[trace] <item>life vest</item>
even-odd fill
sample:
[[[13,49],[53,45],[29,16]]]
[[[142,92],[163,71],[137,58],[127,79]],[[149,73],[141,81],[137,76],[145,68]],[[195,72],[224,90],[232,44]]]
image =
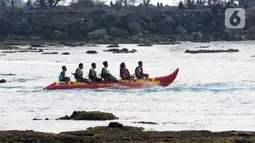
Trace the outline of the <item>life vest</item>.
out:
[[[136,78],[137,77],[142,77],[143,73],[143,68],[138,66],[137,68],[140,68],[140,72],[135,71]]]
[[[92,67],[89,72],[89,79],[92,79],[96,78],[96,72]],[[94,73],[94,75],[91,74]]]
[[[102,67],[101,76],[103,78],[108,78],[109,76],[109,70],[108,69],[104,67],[103,69]]]
[[[60,82],[61,81],[64,79],[62,72],[63,74],[63,71],[62,71],[59,76],[58,78]]]
[[[82,77],[83,76],[83,72],[82,69],[78,68],[77,68],[75,72],[75,77],[76,79]],[[80,70],[81,71],[81,75],[77,75],[77,71]]]
[[[122,79],[129,79],[130,75],[130,74],[128,70],[129,69],[125,69],[125,73],[122,73],[121,70],[123,69],[120,69],[120,75]]]

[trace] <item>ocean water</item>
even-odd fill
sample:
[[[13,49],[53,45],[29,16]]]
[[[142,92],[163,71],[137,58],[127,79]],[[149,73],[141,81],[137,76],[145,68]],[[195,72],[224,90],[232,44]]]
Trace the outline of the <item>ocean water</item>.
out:
[[[255,130],[255,57],[251,57],[255,54],[254,41],[246,41],[244,42],[222,42],[200,43],[183,42],[179,45],[155,45],[152,47],[138,47],[135,45],[121,45],[122,48],[137,49],[137,53],[121,54],[115,54],[108,52],[104,52],[107,45],[99,45],[99,47],[47,47],[43,48],[45,52],[59,52],[57,53],[69,52],[71,55],[44,55],[41,53],[22,53],[6,54],[0,53],[0,79],[5,78],[8,82],[0,85],[0,130],[31,130],[56,133],[64,131],[83,130],[89,127],[107,125],[110,121],[57,121],[56,118],[66,115],[70,115],[74,111],[80,110],[89,111],[96,110],[113,113],[120,118],[117,121],[126,125],[138,126],[143,127],[147,130],[165,131],[168,130],[176,131],[181,130],[207,130],[214,131],[237,130]],[[67,74],[73,79],[72,73],[81,61],[84,65],[84,74],[88,73],[91,62],[97,62],[97,72],[100,73],[104,59],[108,61],[110,72],[118,78],[119,64],[124,61],[132,75],[139,59],[144,62],[144,71],[152,77],[167,75],[171,73],[177,68],[179,68],[179,73],[175,81],[169,86],[164,88],[160,87],[155,87],[146,89],[122,90],[99,89],[93,90],[84,89],[64,90],[46,91],[42,88],[57,80],[62,65],[67,66]],[[184,53],[185,49],[198,49],[199,46],[211,46],[207,49],[222,49],[235,48],[240,50],[240,52],[234,53],[192,54]],[[149,121],[158,123],[158,125],[134,124],[138,121]],[[96,50],[99,54],[91,55],[86,53],[87,50]],[[32,121],[33,117],[43,119],[48,118],[51,120]],[[3,74],[16,74],[13,76],[7,76]]]

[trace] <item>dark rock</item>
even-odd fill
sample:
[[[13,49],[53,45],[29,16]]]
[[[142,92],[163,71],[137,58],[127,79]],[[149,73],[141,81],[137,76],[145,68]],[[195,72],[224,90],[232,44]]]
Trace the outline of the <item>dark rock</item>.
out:
[[[70,53],[69,52],[66,52],[62,53],[62,55],[70,55]]]
[[[70,117],[71,119],[76,120],[110,120],[119,119],[111,113],[107,113],[98,111],[74,111],[72,115]]]
[[[49,118],[45,118],[45,120],[49,120]]]
[[[134,123],[147,124],[152,124],[157,125],[159,123],[151,122],[140,121],[138,122],[132,122]]]
[[[1,79],[0,82],[1,83],[6,83],[6,80],[5,79]]]
[[[70,120],[71,118],[67,115],[64,116],[57,119],[61,120]]]
[[[255,55],[250,56],[253,57],[255,57]]]
[[[41,53],[44,54],[59,54],[56,52],[44,52],[46,53]]]
[[[117,44],[112,44],[106,47],[109,47],[107,48],[115,47],[119,47],[119,45]]]
[[[33,120],[41,120],[43,119],[33,118]]]
[[[190,53],[194,54],[199,53],[215,53],[230,52],[239,52],[239,50],[237,49],[228,49],[226,50],[186,50],[185,53]]]
[[[98,52],[93,50],[89,50],[85,53],[90,54],[97,54]]]
[[[123,124],[116,122],[110,122],[108,126],[108,127],[113,128],[123,128],[124,127]]]

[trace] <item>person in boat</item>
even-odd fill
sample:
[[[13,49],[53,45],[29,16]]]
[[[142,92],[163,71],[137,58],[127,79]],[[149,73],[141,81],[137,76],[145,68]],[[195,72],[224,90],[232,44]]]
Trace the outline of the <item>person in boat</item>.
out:
[[[121,63],[120,66],[120,76],[122,80],[129,80],[133,79],[134,76],[131,76],[128,69],[126,67],[125,63]]]
[[[90,84],[90,81],[87,79],[83,77],[83,73],[82,68],[83,70],[83,65],[84,64],[80,63],[78,68],[76,70],[74,74],[75,78],[77,82],[84,82],[88,84]]]
[[[62,82],[69,82],[70,80],[70,78],[65,76],[66,74],[65,73],[67,70],[66,66],[62,66],[62,70],[59,76],[59,81]]]
[[[105,81],[118,81],[117,78],[116,78],[112,75],[110,73],[108,69],[107,70],[108,64],[107,60],[106,62],[105,60],[103,63],[104,66],[101,71],[101,76],[104,80]]]
[[[138,63],[138,67],[136,67],[135,72],[135,74],[137,79],[142,79],[146,78],[147,81],[149,77],[149,76],[150,75],[143,72],[143,66],[142,68],[143,64],[140,60]]]
[[[98,82],[102,81],[102,79],[97,77],[97,74],[95,70],[96,68],[96,64],[94,63],[91,64],[92,67],[89,71],[89,79],[92,81],[100,81]]]

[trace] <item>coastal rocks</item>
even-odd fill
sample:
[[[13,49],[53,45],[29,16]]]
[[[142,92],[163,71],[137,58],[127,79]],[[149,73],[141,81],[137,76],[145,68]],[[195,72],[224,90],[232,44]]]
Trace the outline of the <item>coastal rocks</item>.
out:
[[[60,120],[71,120],[69,119],[74,120],[114,120],[119,118],[117,117],[111,113],[96,111],[74,111],[70,117],[67,115],[66,115],[63,117],[57,118]]]
[[[6,83],[6,80],[5,79],[1,79],[0,82],[1,83]]]
[[[58,54],[58,52],[44,52],[46,53],[41,53],[44,54],[51,55]]]
[[[43,120],[38,118],[37,118],[33,118],[33,120]]]
[[[198,53],[221,53],[226,52],[230,53],[235,52],[239,52],[239,50],[238,49],[234,49],[220,50],[188,50],[188,49],[184,52],[187,53],[195,54]]]
[[[138,51],[134,49],[133,49],[129,51],[127,48],[122,48],[124,49],[114,49],[102,50],[106,52],[120,53],[134,53]]]
[[[90,54],[97,54],[98,52],[94,50],[89,50],[85,53]]]
[[[108,127],[113,128],[123,128],[124,127],[123,124],[116,122],[110,122],[108,126]]]

